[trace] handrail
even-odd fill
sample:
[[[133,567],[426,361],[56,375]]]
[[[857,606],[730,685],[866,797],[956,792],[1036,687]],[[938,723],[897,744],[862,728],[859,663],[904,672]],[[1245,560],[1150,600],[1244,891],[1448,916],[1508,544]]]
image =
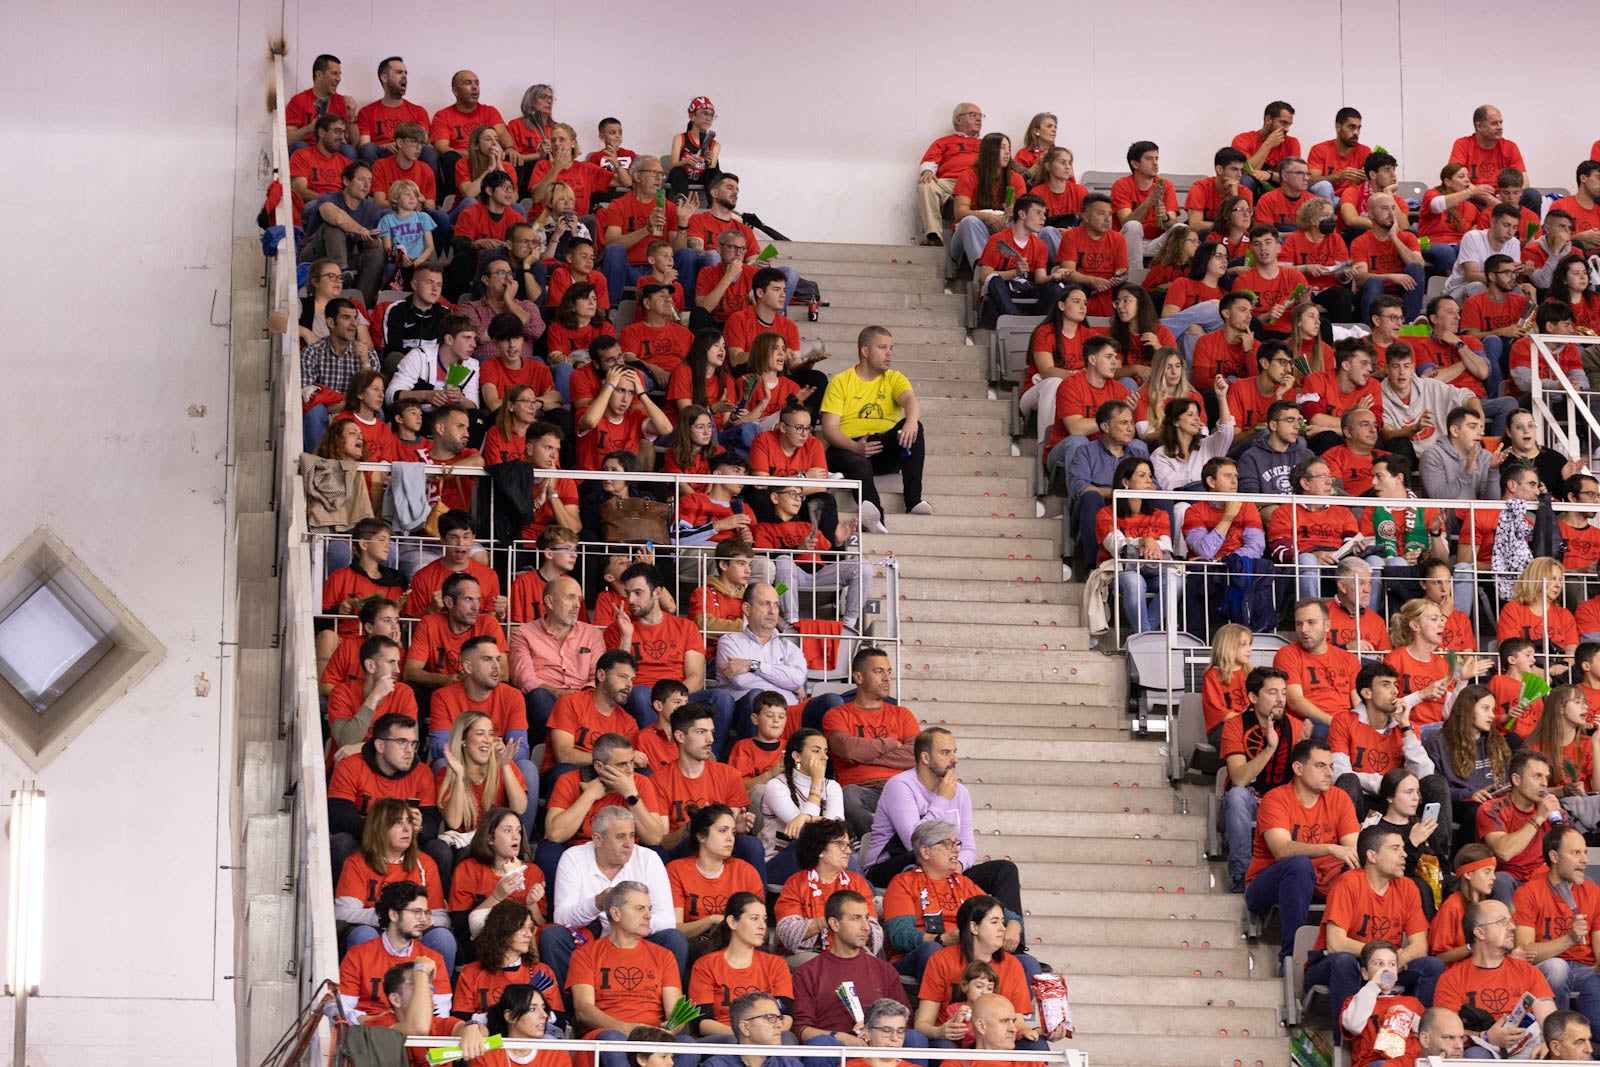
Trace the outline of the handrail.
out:
[[[1587,421],[1592,440],[1600,444],[1600,422],[1581,393],[1574,387],[1560,367],[1551,345],[1584,344],[1600,344],[1600,337],[1546,334],[1528,334],[1534,365],[1530,370],[1529,394],[1538,432],[1547,426],[1561,438],[1569,457],[1584,456],[1585,470],[1589,469],[1587,451],[1580,447],[1576,431],[1579,417]],[[1542,374],[1531,372],[1538,370],[1539,360],[1550,371],[1559,391],[1566,396],[1567,429],[1563,432],[1559,419],[1545,401],[1544,393],[1548,387],[1543,384]]]
[[[880,1060],[886,1064],[901,1059],[944,1061],[1062,1063],[1067,1067],[1088,1067],[1089,1058],[1082,1050],[1067,1048],[1044,1050],[986,1050],[954,1048],[870,1048],[858,1046],[760,1045],[726,1043],[638,1042],[624,1040],[531,1039],[502,1038],[504,1048],[533,1051],[560,1051],[594,1053],[612,1052],[649,1054],[659,1052],[678,1054],[695,1052],[701,1055],[777,1056],[845,1062],[854,1059]],[[447,1037],[407,1036],[406,1048],[458,1047],[460,1039]]]

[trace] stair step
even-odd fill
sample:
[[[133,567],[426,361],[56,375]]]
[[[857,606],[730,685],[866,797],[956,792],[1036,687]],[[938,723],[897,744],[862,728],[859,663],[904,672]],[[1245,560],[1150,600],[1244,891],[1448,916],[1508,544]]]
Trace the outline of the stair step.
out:
[[[1096,890],[1059,890],[1037,889],[1030,885],[1025,904],[1028,916],[1049,916],[1070,918],[1146,919],[1173,922],[1218,922],[1240,924],[1243,918],[1243,898],[1237,895],[1201,893],[1190,894]]]
[[[932,648],[1036,649],[1058,651],[1089,651],[1089,636],[1087,630],[1081,627],[1042,628],[1022,625],[925,622],[909,623],[902,621],[901,640],[913,647]]]
[[[1008,760],[1019,766],[1041,763],[1080,762],[1088,761],[1136,764],[1161,763],[1161,744],[1148,741],[1133,740],[1124,736],[1122,740],[1089,742],[1061,741],[1018,746],[1005,739],[974,738],[962,748],[967,759],[989,759]]]
[[[1207,946],[1232,947],[1240,943],[1242,931],[1238,921],[1214,921],[1164,920],[1045,916],[1035,914],[1027,917],[1026,932],[1029,942],[1056,943],[1163,949],[1172,952],[1182,952],[1187,941],[1187,952],[1199,961],[1195,965],[1203,970]]]
[[[825,298],[831,301],[830,292],[858,289],[923,296],[945,296],[940,273],[913,265],[878,264],[874,263],[860,264],[812,261],[805,263],[791,263],[804,277],[816,281]],[[960,294],[951,294],[958,301]]]
[[[957,573],[998,582],[1016,582],[1041,584],[1058,579],[1061,568],[1060,560],[1044,549],[1034,560],[1016,559],[971,559],[960,556],[896,555],[901,578],[934,578]],[[894,536],[892,532],[887,538],[888,547],[894,547]],[[887,522],[895,522],[892,516]]]
[[[945,514],[939,508],[937,501],[929,501],[936,511],[931,515],[895,514],[891,511],[895,534],[938,535],[970,539],[1023,536],[1053,540],[1060,535],[1061,523],[1058,517],[1035,518],[1032,507],[1013,518],[1008,511],[1004,516],[991,511],[982,515],[962,514]]]
[[[963,375],[962,380],[921,377],[915,381],[914,387],[919,399],[926,401],[930,399],[943,398],[985,397],[986,386],[981,371],[974,370],[972,376]],[[912,373],[902,365],[900,369],[909,375]],[[956,366],[947,364],[940,366]]]
[[[823,298],[830,306],[819,311],[822,316],[841,321],[853,315],[857,310],[866,311],[874,310],[895,311],[906,310],[939,311],[951,310],[964,314],[963,298],[957,294],[946,294],[937,286],[929,287],[924,291],[898,292],[879,289],[852,288],[847,286],[823,292]]]
[[[1114,973],[1123,977],[1184,978],[1202,983],[1228,983],[1242,981],[1270,988],[1276,993],[1282,988],[1276,979],[1275,952],[1258,950],[1254,973],[1249,966],[1250,950],[1242,944],[1188,952],[1132,947],[1121,949],[1098,946],[1045,942],[1029,949],[1068,977],[1069,985],[1079,983],[1079,975]],[[1076,1000],[1076,990],[1069,988],[1069,996]]]
[[[1192,840],[1107,838],[1014,836],[1007,840],[987,834],[976,840],[977,853],[991,859],[1009,858],[1021,865],[1034,861],[1059,862],[1063,856],[1093,857],[1096,864],[1142,866],[1152,869],[1195,870],[1201,862],[1200,843]],[[1070,944],[1077,942],[1058,938],[1054,942]],[[1228,947],[1221,942],[1212,939],[1213,946]],[[1048,943],[1053,940],[1045,936],[1044,941]]]
[[[1231,1009],[1268,1009],[1276,1013],[1282,1000],[1282,988],[1279,983],[1241,978],[1214,978],[1215,967],[1211,973],[1199,978],[1191,976],[1131,976],[1122,972],[1102,974],[1075,973],[1071,977],[1070,999],[1074,1005],[1160,1004],[1211,1008],[1220,1014]],[[1099,1014],[1087,1010],[1084,1014]]]
[[[1064,785],[1042,781],[1029,771],[1019,771],[1013,780],[986,778],[980,783],[967,773],[968,763],[962,762],[962,777],[971,794],[974,810],[997,810],[1056,809],[1075,812],[1140,813],[1171,813],[1174,807],[1172,795],[1161,790],[1137,791],[1107,786]],[[1035,885],[1030,878],[1030,891]]]
[[[905,528],[897,520],[889,534],[866,534],[863,545],[870,551],[893,551],[896,557],[965,557],[969,559],[982,559],[1014,561],[1042,561],[1050,564],[1055,574],[1060,575],[1059,552],[1055,538],[1022,536],[1020,531],[1012,531],[1001,528],[993,529],[987,537],[953,536],[928,531],[926,525],[917,530]]]
[[[1026,875],[1028,891],[1059,889],[1103,890],[1105,886],[1114,884],[1129,892],[1147,891],[1173,894],[1183,889],[1183,895],[1206,893],[1213,891],[1211,871],[1204,867],[1158,867],[1154,866],[1064,863],[1028,863]]]
[[[1171,793],[1164,778],[1165,770],[1161,764],[1132,764],[1088,760],[1020,763],[1014,761],[982,760],[967,758],[966,751],[985,738],[981,734],[957,733],[958,749],[962,754],[960,763],[963,781],[975,790],[980,783],[1012,784],[1024,772],[1030,781],[1046,786],[1101,787],[1127,793],[1128,797],[1116,810],[1127,807],[1137,810],[1172,811]]]
[[[1081,609],[1078,605],[965,601],[905,598],[900,605],[901,622],[990,622],[1026,626],[1036,626],[1045,631],[1081,625]],[[1036,520],[1010,520],[1018,523]]]
[[[971,729],[982,729],[990,732],[1032,728],[1052,729],[1067,728],[1126,729],[1125,709],[1083,705],[996,703],[963,703],[951,701],[939,701],[925,706],[923,710],[936,709],[938,721],[954,725],[961,733]],[[963,777],[968,774],[967,767],[977,762],[962,759]],[[1005,780],[991,776],[990,780]]]
[[[824,260],[831,262],[872,262],[897,260],[901,263],[942,267],[948,257],[948,250],[937,246],[821,242],[786,241],[774,243],[778,250],[778,259]]]
[[[1093,1067],[1293,1067],[1287,1039],[1276,1036],[1227,1036],[1176,1036],[1147,1033],[1140,1031],[1119,1034],[1082,1033],[1062,1046],[1083,1051]]]
[[[936,328],[962,331],[961,338],[964,345],[966,315],[959,297],[945,297],[940,292],[939,297],[950,302],[936,307],[864,306],[850,306],[835,302],[826,293],[823,298],[832,306],[819,310],[819,320],[815,323],[802,319],[798,309],[790,314],[805,335],[825,325],[858,333],[864,327],[874,325],[887,327],[897,335],[910,328]],[[830,332],[824,337],[830,349],[837,352],[841,345],[840,335]],[[902,300],[918,300],[918,294],[890,294]]]
[[[974,828],[981,833],[999,832],[1003,835],[1038,835],[1074,837],[1124,837],[1135,839],[1203,841],[1206,835],[1205,818],[1199,815],[1179,816],[1165,810],[1143,815],[1141,806],[1137,813],[1030,810],[973,810]],[[1058,744],[1096,744],[1091,742],[1058,742]]]
[[[936,425],[941,430],[946,424],[944,418],[954,416],[982,416],[1004,421],[1007,417],[1012,405],[1010,400],[1006,398],[991,400],[980,394],[980,396],[959,401],[941,398],[925,399],[921,405],[924,414],[930,416],[939,415]]]
[[[1089,705],[1097,707],[1119,706],[1126,694],[1126,679],[1124,675],[1113,681],[1100,682],[1071,680],[1067,683],[1013,682],[1005,687],[1006,699],[1013,702],[1049,706]],[[913,674],[908,660],[907,672],[899,679],[899,691],[902,701],[923,701],[922,714],[935,717],[939,714],[938,701],[971,702],[994,698],[994,685],[989,682],[963,678],[933,679],[919,670]],[[999,758],[1009,758],[1009,754],[1001,753]]]
[[[984,395],[988,387],[983,367],[969,359],[958,360],[929,358],[920,356],[902,356],[897,353],[893,363],[894,368],[903,372],[912,383],[914,390],[920,392],[924,383],[935,380],[958,381],[969,384],[978,395]],[[853,361],[841,361],[837,366],[831,366],[827,363],[819,364],[819,368],[830,375],[854,365]]]
[[[1082,652],[1044,651],[950,649],[939,654],[922,669],[922,660],[915,656],[921,678],[983,681],[1064,683],[1109,684],[1113,679],[1125,684],[1125,669],[1121,660],[1098,655],[1086,655]],[[990,561],[968,561],[967,567],[985,567]]]
[[[965,346],[966,332],[962,324],[946,325],[906,325],[892,328],[897,355],[901,345],[927,348],[941,346],[960,348],[967,360],[975,360],[976,346]],[[821,338],[827,345],[829,350],[838,354],[841,346],[853,354],[861,327],[871,323],[861,322],[841,322],[825,317],[814,323],[808,321],[797,324],[804,338]]]
[[[1222,1036],[1278,1036],[1279,1014],[1276,1007],[1236,1007],[1231,1009],[1200,1005],[1196,1006],[1162,1001],[1149,1001],[1138,1004],[1092,1004],[1074,1012],[1076,1035],[1139,1033],[1139,1041],[1154,1035],[1180,1036],[1207,1033]]]
[[[906,600],[927,601],[946,600],[982,603],[986,600],[1043,605],[1080,605],[1081,601],[1081,586],[1066,585],[1058,581],[1017,583],[1015,579],[995,581],[968,577],[960,578],[938,576],[922,578],[908,576],[902,571],[900,585],[901,594]],[[888,522],[898,522],[898,516],[891,514]]]
[[[962,516],[974,517],[1030,519],[1037,516],[1036,500],[1030,495],[1010,496],[1005,494],[984,496],[937,494],[928,492],[925,483],[925,498],[933,509],[934,518]],[[905,515],[904,498],[897,484],[892,491],[884,487],[888,478],[878,479],[879,494],[891,522],[896,522]],[[1059,514],[1045,517],[1053,519],[1053,528],[1060,530]],[[908,520],[914,524],[923,520],[923,516],[910,516]]]

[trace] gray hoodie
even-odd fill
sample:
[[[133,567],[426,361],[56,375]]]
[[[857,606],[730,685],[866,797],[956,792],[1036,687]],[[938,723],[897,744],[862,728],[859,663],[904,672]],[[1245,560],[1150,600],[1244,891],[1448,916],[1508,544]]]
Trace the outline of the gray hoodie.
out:
[[[1293,492],[1289,474],[1297,464],[1313,455],[1303,436],[1299,438],[1286,450],[1278,451],[1270,446],[1270,436],[1264,433],[1258,435],[1242,453],[1238,462],[1239,488],[1242,493],[1274,493],[1288,495]]]

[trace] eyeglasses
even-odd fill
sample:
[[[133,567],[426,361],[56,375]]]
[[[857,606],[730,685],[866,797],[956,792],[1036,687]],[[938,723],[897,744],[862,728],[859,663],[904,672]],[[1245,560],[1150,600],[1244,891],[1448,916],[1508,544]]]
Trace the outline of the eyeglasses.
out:
[[[980,111],[961,112],[956,118],[975,117],[982,119],[987,117]]]
[[[961,846],[961,841],[957,838],[951,838],[946,840],[934,843],[936,847],[940,847],[952,850],[959,850]]]
[[[783,427],[796,433],[808,434],[813,430],[810,424],[797,424],[786,422],[780,423]]]
[[[800,490],[782,490],[774,494],[789,499],[804,499],[804,493]]]
[[[872,1026],[868,1028],[874,1032],[896,1037],[902,1038],[907,1034],[907,1027]]]
[[[845,837],[832,840],[828,842],[828,846],[833,847],[841,847],[846,849],[850,849],[852,844],[850,838]]]
[[[513,272],[509,269],[498,269],[487,272],[489,277],[507,277],[511,276]]]
[[[417,918],[425,917],[430,915],[430,911],[427,907],[418,908],[407,908],[402,910],[401,914]]]
[[[1493,922],[1489,922],[1480,924],[1480,928],[1485,929],[1501,926],[1511,927],[1515,925],[1513,917],[1507,916]]]
[[[388,744],[394,744],[404,749],[413,750],[418,746],[418,739],[408,739],[391,737],[375,738],[375,740]]]
[[[777,1013],[766,1013],[758,1015],[746,1016],[746,1021],[761,1021],[771,1025],[779,1025],[782,1021],[782,1016]]]
[[[327,280],[342,277],[342,272],[336,270],[331,272],[326,271],[316,276],[316,280]]]

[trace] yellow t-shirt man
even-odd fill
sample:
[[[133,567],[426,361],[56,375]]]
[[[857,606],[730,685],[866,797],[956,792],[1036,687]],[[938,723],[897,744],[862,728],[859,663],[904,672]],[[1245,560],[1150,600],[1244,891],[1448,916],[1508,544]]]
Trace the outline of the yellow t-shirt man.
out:
[[[849,438],[856,439],[889,431],[905,417],[897,397],[911,390],[912,386],[904,374],[891,369],[868,381],[861,380],[855,367],[833,375],[828,384],[821,406],[823,414],[835,414],[840,418],[840,431]]]

